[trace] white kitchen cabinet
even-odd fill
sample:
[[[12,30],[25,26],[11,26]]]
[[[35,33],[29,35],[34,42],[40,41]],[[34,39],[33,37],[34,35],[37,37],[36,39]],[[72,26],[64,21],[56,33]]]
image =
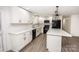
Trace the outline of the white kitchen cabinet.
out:
[[[15,51],[19,51],[23,46],[23,45],[24,39],[23,41],[24,37],[23,34],[17,35],[13,34],[12,33],[10,37],[12,44],[12,50]]]
[[[42,34],[42,27],[38,27],[40,28],[36,28],[36,38],[41,32]]]
[[[38,24],[39,22],[39,16],[34,16],[33,19],[33,24]]]
[[[12,7],[12,18],[11,23],[16,23],[14,24],[19,23],[32,23],[31,18],[31,13],[19,7]]]
[[[32,31],[27,31],[29,32],[26,32],[18,34],[10,34],[10,38],[12,41],[12,50],[15,51],[19,51],[25,46],[31,42],[32,38]]]
[[[47,47],[48,51],[55,52],[60,52],[61,50],[61,44],[62,40],[61,42],[62,38],[61,40],[62,37],[61,36],[57,36],[47,35]]]
[[[32,31],[28,32],[27,31],[24,35],[24,45],[25,45],[31,42],[32,40]]]

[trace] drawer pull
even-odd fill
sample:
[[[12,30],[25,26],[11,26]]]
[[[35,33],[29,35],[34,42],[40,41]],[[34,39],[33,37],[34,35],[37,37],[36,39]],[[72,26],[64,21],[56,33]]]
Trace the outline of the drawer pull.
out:
[[[24,37],[24,40],[26,40],[26,37]]]

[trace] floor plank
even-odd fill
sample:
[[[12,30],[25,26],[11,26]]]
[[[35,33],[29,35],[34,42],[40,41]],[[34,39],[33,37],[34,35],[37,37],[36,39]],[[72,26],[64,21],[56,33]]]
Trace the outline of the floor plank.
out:
[[[79,52],[79,37],[73,37],[69,38],[67,37],[63,37],[62,42],[62,52]]]

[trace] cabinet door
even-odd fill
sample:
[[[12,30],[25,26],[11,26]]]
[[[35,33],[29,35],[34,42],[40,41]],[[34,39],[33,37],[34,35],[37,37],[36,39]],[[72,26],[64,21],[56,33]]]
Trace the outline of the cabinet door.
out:
[[[28,39],[30,43],[32,40],[32,31],[31,31],[28,33],[29,36]]]
[[[27,35],[28,37],[27,33],[24,33],[24,45],[27,45],[28,43],[28,38]]]
[[[37,28],[36,31],[36,36],[38,36],[41,32],[41,28]]]
[[[17,7],[13,7],[12,10],[12,20],[13,18],[12,23],[29,23],[30,19],[30,13],[29,12],[24,10],[21,8]]]
[[[18,51],[22,49],[24,46],[23,45],[24,41],[24,37],[23,34],[18,34],[20,35],[14,35],[12,36],[13,48],[14,51]]]
[[[31,42],[32,38],[32,31],[28,31],[30,32],[26,32],[25,37],[25,45]]]
[[[19,22],[21,19],[22,18],[20,10],[18,9],[21,9],[17,7],[13,7],[12,10],[12,23],[19,23]]]

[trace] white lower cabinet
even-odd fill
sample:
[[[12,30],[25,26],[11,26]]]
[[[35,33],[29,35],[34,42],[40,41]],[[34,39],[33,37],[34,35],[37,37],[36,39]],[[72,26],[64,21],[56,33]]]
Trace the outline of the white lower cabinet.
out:
[[[36,38],[41,32],[42,34],[41,27],[37,28],[36,29]]]
[[[47,35],[47,47],[48,51],[55,52],[60,52],[61,50],[61,41],[62,37],[60,36]]]
[[[27,31],[24,35],[24,45],[26,45],[32,41],[32,31],[28,32]]]
[[[20,35],[12,35],[11,40],[12,38],[12,47],[13,51],[19,51],[23,46],[24,39],[23,38],[23,34],[18,34]]]
[[[12,44],[12,50],[15,51],[19,51],[25,46],[29,43],[31,42],[32,38],[32,31],[29,31],[24,33],[18,34],[14,35],[16,34],[11,34]]]

